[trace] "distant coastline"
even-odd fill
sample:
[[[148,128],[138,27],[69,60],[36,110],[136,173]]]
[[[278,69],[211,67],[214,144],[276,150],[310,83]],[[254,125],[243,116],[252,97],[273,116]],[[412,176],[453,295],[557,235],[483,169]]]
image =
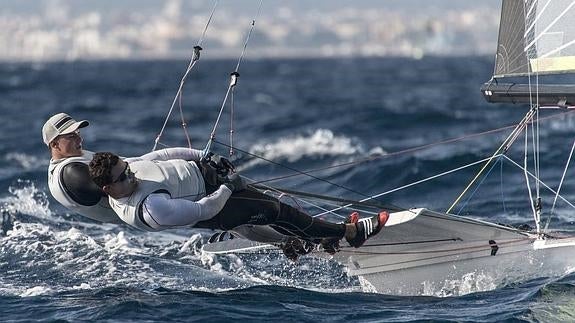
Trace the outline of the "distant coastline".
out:
[[[498,6],[487,6],[448,8],[432,12],[399,10],[387,8],[385,2],[375,9],[366,7],[335,7],[328,10],[313,10],[302,12],[286,6],[285,2],[279,7],[266,10],[257,20],[256,27],[248,48],[248,56],[254,58],[381,56],[423,57],[428,55],[439,56],[489,55],[495,51],[499,11]],[[164,1],[157,12],[117,10],[107,13],[88,8],[83,11],[71,8],[71,3],[62,0],[45,2],[45,7],[35,12],[20,12],[4,8],[0,10],[0,61],[39,61],[133,59],[176,59],[189,57],[205,26],[211,2],[205,1],[203,8],[187,8],[185,2],[177,0]],[[202,45],[205,49],[203,55],[210,58],[229,58],[238,57],[247,31],[253,17],[244,10],[240,14],[222,3],[218,8]]]

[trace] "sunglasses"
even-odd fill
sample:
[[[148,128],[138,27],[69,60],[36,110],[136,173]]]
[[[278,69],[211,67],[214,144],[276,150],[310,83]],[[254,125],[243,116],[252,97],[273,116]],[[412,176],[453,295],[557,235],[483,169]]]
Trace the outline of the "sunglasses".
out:
[[[113,184],[125,181],[126,180],[131,177],[132,173],[129,167],[129,165],[127,162],[126,165],[123,171],[122,172],[112,183]]]

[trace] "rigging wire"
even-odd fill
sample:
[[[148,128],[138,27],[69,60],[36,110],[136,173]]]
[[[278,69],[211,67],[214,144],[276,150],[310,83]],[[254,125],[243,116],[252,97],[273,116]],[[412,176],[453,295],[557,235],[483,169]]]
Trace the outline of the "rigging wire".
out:
[[[305,175],[312,178],[322,182],[327,183],[331,185],[342,189],[368,198],[368,199],[372,199],[367,195],[361,192],[355,190],[336,183],[320,177],[307,173]],[[272,164],[276,165],[300,174],[304,174],[303,172],[295,168],[273,161],[262,156],[260,156],[238,148],[234,148],[243,153],[257,158],[265,161]],[[214,139],[213,142],[223,146],[230,147],[226,144],[218,141]],[[254,184],[259,184],[262,182],[251,183]]]
[[[538,78],[537,76],[535,89],[536,93],[536,99],[534,104],[533,100],[532,71],[532,65],[527,63],[527,73],[529,92],[529,98],[531,109],[536,111],[534,117],[535,121],[531,123],[531,130],[533,150],[534,168],[535,175],[538,180],[540,178],[539,159],[539,155],[538,151],[539,147],[539,117],[539,97]],[[524,172],[532,210],[534,219],[538,235],[540,232],[540,226],[541,204],[540,189],[539,182],[535,180],[535,199],[533,199],[533,195],[530,184],[529,178],[527,175],[528,163],[527,159],[528,151],[528,128],[525,128],[525,135],[524,158]],[[523,5],[525,34],[523,39],[527,42],[527,31],[528,17],[526,11],[525,2]],[[531,59],[529,49],[536,41],[536,38],[530,43],[525,45],[524,51],[528,63]],[[534,62],[537,66],[536,70],[539,70],[537,58]],[[533,22],[532,27],[541,14],[541,13]]]
[[[200,58],[200,52],[202,49],[201,45],[204,39],[209,26],[211,22],[219,1],[220,0],[216,0],[212,9],[201,36],[196,45],[193,49],[194,49],[193,53],[187,68],[180,82],[179,87],[173,100],[171,106],[163,124],[163,125],[154,142],[154,145],[151,151],[155,151],[162,135],[166,127],[173,110],[177,102],[179,102],[181,120],[185,135],[188,142],[188,145],[191,149],[191,143],[189,135],[187,131],[187,126],[183,114],[181,100],[183,88],[186,80],[188,76]]]
[[[289,174],[258,181],[253,184],[258,184],[280,180],[310,173],[336,168],[347,166],[354,166],[366,162],[378,160],[420,151],[440,145],[461,141],[475,137],[499,132],[508,129],[517,127],[517,124],[507,126],[491,130],[468,135],[444,140],[420,146],[410,148],[403,150],[392,152],[382,155],[371,156],[344,163],[317,168],[302,171],[298,173]],[[570,109],[560,113],[541,118],[541,120],[545,120],[560,116],[566,113],[570,113],[575,112],[575,109]],[[260,158],[260,156],[248,153],[253,157]],[[511,140],[514,141],[515,137]]]
[[[528,191],[530,204],[533,214],[538,234],[539,232],[539,224],[537,220],[537,213],[536,208],[535,201],[533,198],[533,193],[531,189],[530,180],[528,174],[528,127],[526,127],[525,129],[524,152],[523,165],[524,174]],[[537,175],[535,175],[535,178],[538,179]],[[533,109],[530,111],[534,111]]]
[[[369,200],[373,199],[413,186],[438,178],[481,163],[489,159],[490,158],[486,158],[439,174],[402,186],[385,192],[383,192],[378,194],[367,198],[356,201],[351,201],[347,204],[330,210],[326,210],[322,213],[314,215],[314,217],[320,216],[329,213],[333,213],[342,209],[350,207],[354,205],[362,205],[366,206],[379,207],[379,204],[365,203]],[[318,199],[331,200],[339,200],[344,202],[344,199],[314,194]],[[389,206],[383,206],[383,208],[387,208],[391,210],[407,210],[407,208],[389,208]],[[281,192],[282,189],[277,189],[267,186],[261,186],[273,190],[278,190]],[[305,194],[310,194],[308,193],[292,191],[295,195],[304,193]],[[251,184],[257,188],[260,184],[255,184]]]
[[[244,45],[240,56],[237,63],[234,71],[230,75],[230,80],[228,88],[225,95],[217,117],[207,143],[203,151],[203,157],[206,157],[210,151],[212,143],[215,139],[216,131],[218,126],[224,109],[230,95],[230,93],[233,93],[233,89],[236,85],[239,77],[239,69],[245,55],[248,43],[255,27],[256,20],[259,18],[264,0],[260,0],[256,17],[252,20],[250,28],[244,42]]]
[[[460,215],[463,210],[467,205],[479,189],[483,183],[489,176],[492,171],[498,163],[501,163],[501,155],[500,155],[495,163],[493,163],[489,170],[487,172],[475,188],[471,193],[457,212],[456,215]]]
[[[550,213],[548,214],[544,228],[544,232],[547,232],[551,217],[554,213],[555,208],[557,199],[559,195],[560,190],[561,190],[564,179],[571,160],[575,149],[575,141],[574,141],[568,158],[561,178],[559,185],[557,189],[557,193],[555,195]]]
[[[379,156],[374,156],[364,159],[342,164],[334,165],[327,167],[301,171],[266,158],[241,149],[235,148],[241,152],[269,163],[294,171],[296,173],[288,175],[261,181],[254,181],[249,185],[260,185],[263,183],[295,176],[300,175],[304,175],[319,180],[323,180],[310,174],[310,173],[322,170],[352,165],[362,163],[367,161],[390,157],[394,155],[399,155],[429,148],[437,145],[459,141],[473,137],[497,132],[514,127],[515,129],[504,142],[503,149],[505,152],[521,133],[518,129],[525,126],[525,122],[529,122],[529,112],[520,123],[488,131],[450,139],[426,145],[416,147]],[[502,155],[500,154],[480,160],[446,172],[384,192],[363,199],[355,202],[363,202],[383,196],[436,178],[442,176],[485,162],[493,158],[497,158]],[[546,120],[569,113],[574,112],[575,110],[567,110],[567,111],[541,118],[541,120]],[[334,209],[318,214],[318,216],[352,206],[353,205],[347,205]],[[227,144],[214,140],[215,143],[230,148]],[[273,188],[266,186],[267,189],[273,190]],[[397,208],[401,210],[406,208]],[[392,209],[398,207],[394,206]]]
[[[506,152],[513,143],[521,131],[529,122],[532,110],[530,110],[512,132],[504,141],[501,145],[490,158],[486,161],[484,165],[470,182],[467,186],[452,204],[447,210],[446,213],[449,213],[467,192],[491,162],[498,155],[502,152]]]
[[[515,161],[505,155],[502,156],[505,158],[518,168],[526,172],[529,176],[535,180],[540,182],[540,184],[553,194],[557,194],[559,199],[560,199],[570,206],[575,209],[575,205],[573,204],[564,197],[559,194],[549,186],[542,181],[533,174],[520,165]]]
[[[501,162],[500,165],[500,180],[501,178],[500,184],[502,203],[503,207],[503,211],[506,215],[507,211],[505,201],[504,189],[503,178],[503,162]]]
[[[363,202],[369,199],[373,199],[378,198],[382,196],[390,194],[397,191],[429,181],[448,174],[456,172],[465,168],[473,166],[480,163],[484,162],[490,158],[487,158],[482,160],[453,169],[433,176],[424,179],[393,189],[371,196],[366,199],[359,200],[359,202]],[[345,205],[341,207],[341,208],[350,206],[349,205]],[[336,211],[339,209],[334,209],[330,211]],[[323,214],[318,214],[321,215]]]

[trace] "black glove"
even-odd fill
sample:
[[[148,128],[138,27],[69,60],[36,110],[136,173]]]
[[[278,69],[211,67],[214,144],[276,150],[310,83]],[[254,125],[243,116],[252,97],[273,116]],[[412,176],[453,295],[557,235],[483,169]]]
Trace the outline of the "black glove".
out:
[[[301,255],[305,255],[313,251],[314,248],[314,244],[308,241],[299,239],[293,237],[289,237],[288,240],[278,246],[283,252],[286,257],[291,261],[296,262]]]
[[[228,182],[223,185],[225,185],[233,192],[238,192],[246,189],[247,188],[247,184],[246,183],[241,176],[236,173],[233,173],[227,177],[228,181]]]
[[[218,174],[218,175],[225,176],[231,173],[235,172],[235,168],[233,164],[227,159],[219,155],[210,152],[203,161],[208,163],[209,165],[215,169]]]

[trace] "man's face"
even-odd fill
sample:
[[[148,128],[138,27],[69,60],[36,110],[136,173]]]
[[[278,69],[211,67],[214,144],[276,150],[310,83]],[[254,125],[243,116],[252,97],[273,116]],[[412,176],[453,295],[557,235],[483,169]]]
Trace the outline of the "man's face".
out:
[[[133,172],[132,173],[127,162],[119,160],[117,164],[112,167],[111,174],[114,182],[104,186],[103,189],[106,193],[114,198],[120,198],[128,196],[133,193],[137,186],[137,180]]]
[[[83,140],[78,129],[74,132],[70,133],[61,135],[57,137],[53,140],[53,147],[58,153],[61,158],[68,157],[74,157],[82,155],[82,142]]]

